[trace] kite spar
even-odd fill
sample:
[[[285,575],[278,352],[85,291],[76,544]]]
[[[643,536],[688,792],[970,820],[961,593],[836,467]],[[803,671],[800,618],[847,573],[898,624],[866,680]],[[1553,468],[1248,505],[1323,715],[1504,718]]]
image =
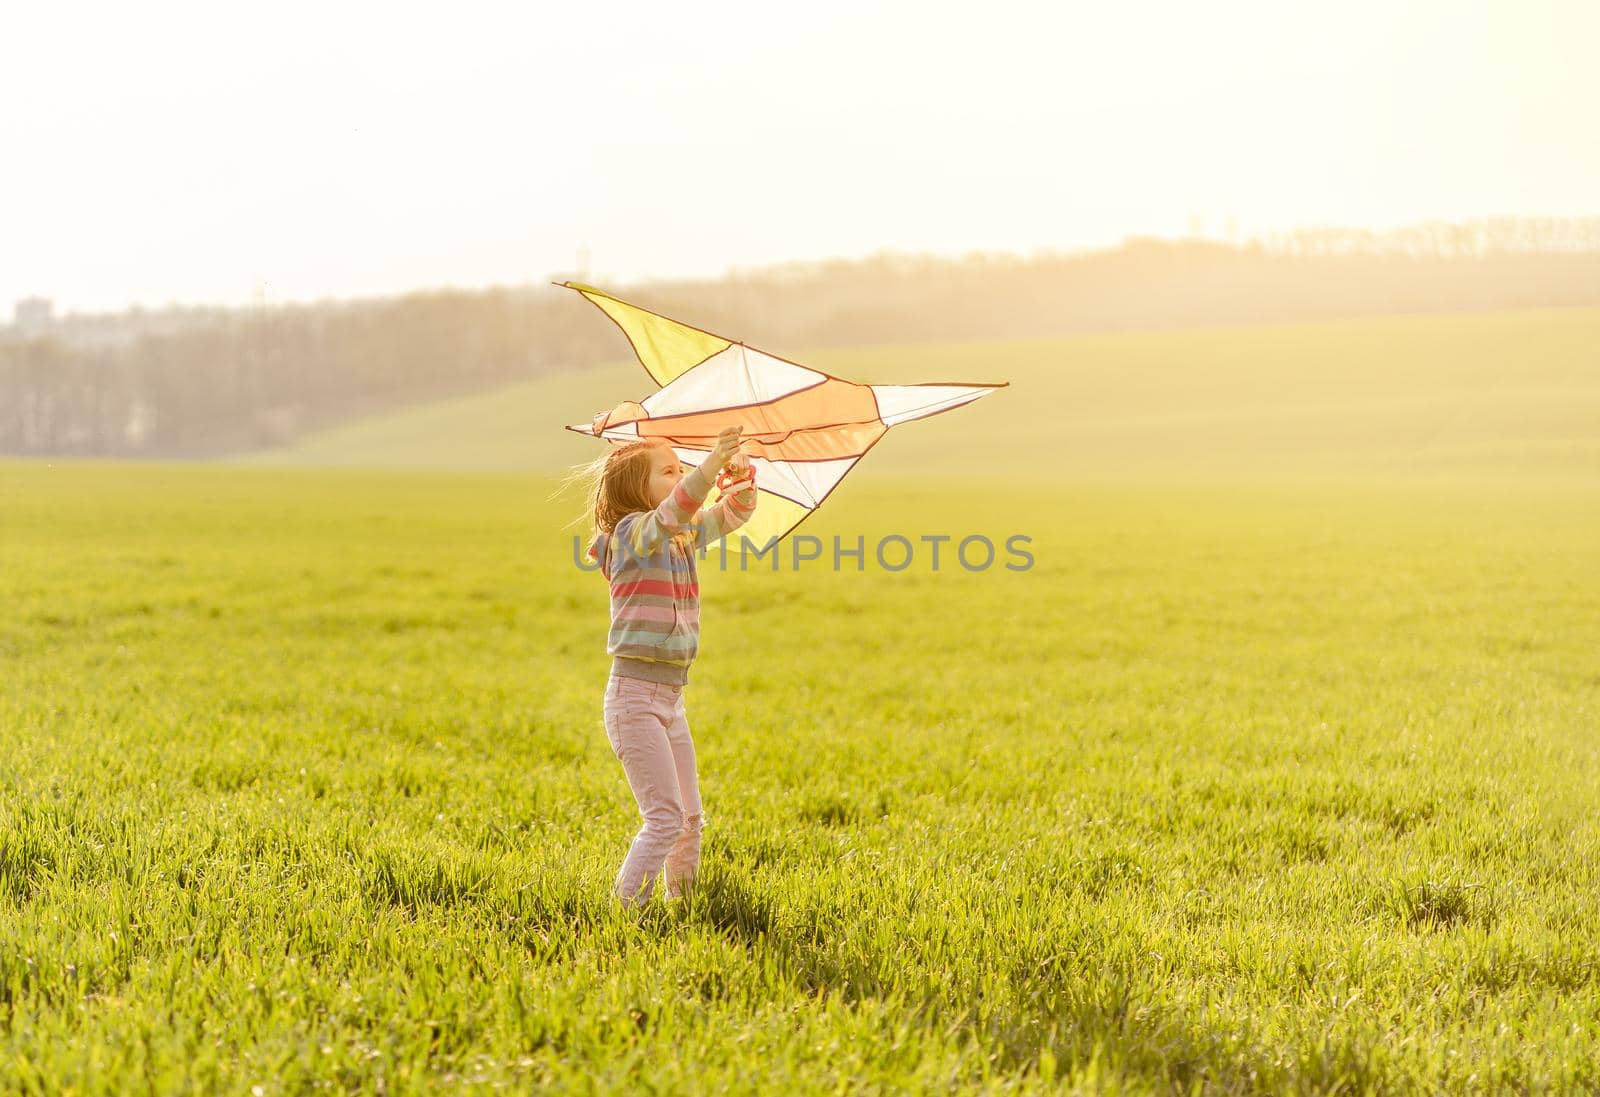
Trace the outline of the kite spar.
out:
[[[630,401],[567,430],[620,443],[658,437],[667,441],[684,464],[699,465],[713,447],[721,427],[742,426],[742,448],[757,471],[758,503],[754,517],[738,531],[739,539],[758,550],[789,533],[830,495],[866,452],[894,426],[948,411],[982,398],[1007,383],[868,385],[844,380],[640,308],[583,284],[562,282],[602,310],[621,329],[659,390],[637,402]],[[719,494],[715,488],[704,504],[709,507]]]

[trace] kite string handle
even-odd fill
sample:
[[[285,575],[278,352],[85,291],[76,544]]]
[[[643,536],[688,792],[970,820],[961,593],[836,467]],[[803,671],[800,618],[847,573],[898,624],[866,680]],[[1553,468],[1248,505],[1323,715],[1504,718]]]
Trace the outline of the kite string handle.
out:
[[[719,473],[715,481],[715,485],[721,492],[726,493],[729,488],[736,484],[742,484],[747,481],[753,486],[756,474],[755,464],[748,465],[748,476],[741,476],[725,468]]]

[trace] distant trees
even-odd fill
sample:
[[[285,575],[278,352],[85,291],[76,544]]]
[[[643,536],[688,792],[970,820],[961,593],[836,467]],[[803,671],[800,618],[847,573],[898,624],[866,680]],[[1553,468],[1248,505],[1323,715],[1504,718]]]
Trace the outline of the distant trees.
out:
[[[555,362],[555,346],[539,332],[550,328],[512,292],[428,293],[372,302],[238,311],[170,332],[131,331],[123,340],[108,339],[103,323],[92,340],[74,342],[69,333],[0,341],[0,452],[14,454],[135,455],[189,456],[258,448],[288,441],[303,430],[357,414],[501,384],[535,375]],[[556,298],[552,290],[542,305],[551,312]]]
[[[1117,249],[1078,255],[932,257],[886,253],[863,260],[792,264],[718,279],[628,287],[630,300],[781,353],[869,343],[1053,336],[1082,331],[1290,321],[1407,311],[1448,311],[1600,303],[1600,220],[1508,219],[1425,224],[1385,233],[1337,228],[1300,231],[1236,246],[1208,240],[1129,239]],[[620,335],[575,296],[552,286],[415,293],[397,298],[234,310],[207,308],[63,318],[47,334],[24,337],[0,328],[0,454],[185,457],[248,450],[284,443],[311,428],[382,409],[479,390],[628,354]]]
[[[1593,253],[1600,252],[1600,219],[1517,218],[1503,217],[1464,222],[1433,221],[1380,233],[1360,229],[1334,228],[1303,230],[1268,239],[1269,250],[1301,256],[1403,256],[1422,259],[1507,256],[1511,255]]]

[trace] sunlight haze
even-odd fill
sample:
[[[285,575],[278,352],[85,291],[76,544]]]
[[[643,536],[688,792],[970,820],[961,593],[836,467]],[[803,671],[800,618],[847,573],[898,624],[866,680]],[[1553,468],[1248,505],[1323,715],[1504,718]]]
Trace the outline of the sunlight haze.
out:
[[[17,298],[38,293],[65,310],[365,296],[428,287],[526,283],[575,272],[612,282],[890,250],[935,252],[1067,250],[1108,245],[1132,234],[1237,238],[1329,223],[1375,227],[1496,215],[1592,216],[1600,190],[1600,75],[1588,57],[1600,35],[1600,7],[1588,2],[1282,4],[1231,0],[1219,3],[750,6],[456,4],[443,8],[337,5],[28,6],[11,12],[0,56],[0,132],[8,167],[0,176],[0,320]]]

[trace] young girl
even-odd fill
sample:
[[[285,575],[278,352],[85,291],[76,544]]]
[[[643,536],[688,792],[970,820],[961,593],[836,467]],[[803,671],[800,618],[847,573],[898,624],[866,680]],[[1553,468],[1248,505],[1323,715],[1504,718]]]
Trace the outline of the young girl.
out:
[[[610,584],[611,623],[606,651],[614,658],[603,705],[605,727],[613,752],[621,761],[643,820],[614,882],[613,894],[628,908],[649,900],[657,873],[665,867],[667,898],[682,898],[698,867],[704,815],[698,785],[695,754],[682,695],[698,645],[697,551],[743,525],[755,510],[754,474],[748,458],[740,453],[739,427],[723,429],[709,458],[686,475],[672,448],[663,440],[647,440],[616,447],[605,459],[592,495],[592,516],[596,533],[588,551]],[[701,515],[700,507],[724,465],[732,477],[746,481]]]

